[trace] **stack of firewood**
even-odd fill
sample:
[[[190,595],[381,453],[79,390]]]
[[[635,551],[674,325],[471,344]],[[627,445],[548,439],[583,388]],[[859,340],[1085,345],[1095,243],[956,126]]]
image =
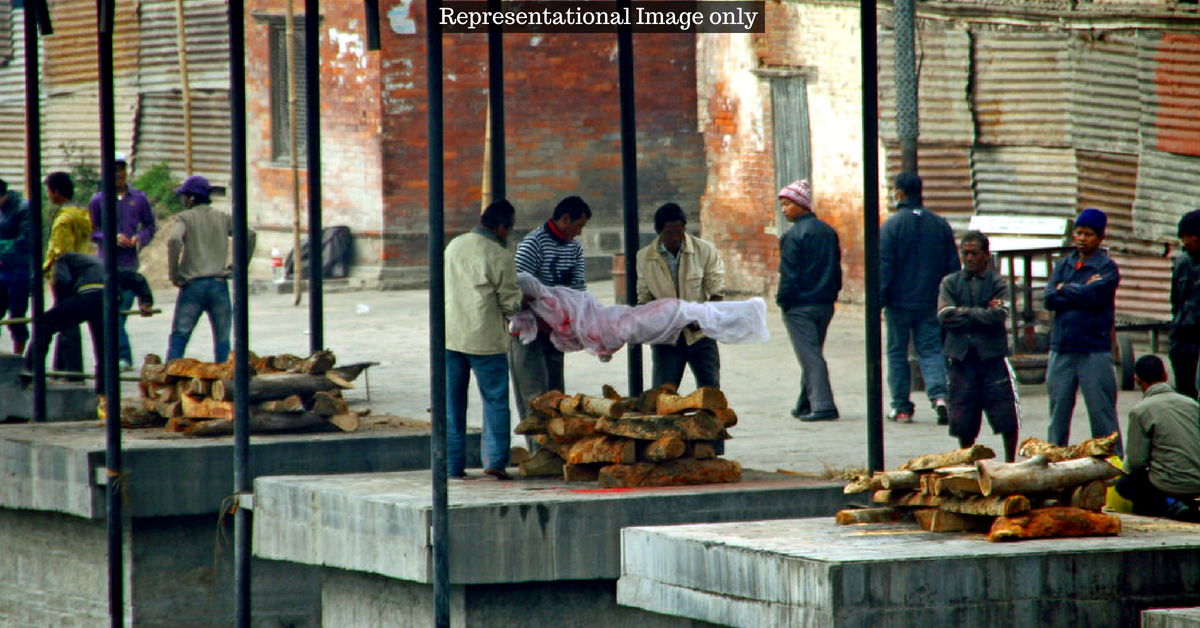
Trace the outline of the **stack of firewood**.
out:
[[[893,522],[912,516],[924,529],[935,532],[971,531],[986,532],[989,542],[1052,537],[1118,535],[1121,528],[1119,517],[1102,513],[1110,483],[1122,473],[1105,459],[1113,455],[1117,433],[1088,441],[1069,447],[1058,447],[1032,437],[1020,443],[1019,454],[1030,459],[1015,463],[996,462],[994,451],[980,445],[945,453],[917,457],[895,470],[860,476],[845,487],[844,493],[870,492],[878,507],[846,510],[837,513],[838,524]]]
[[[679,396],[673,386],[666,385],[633,398],[623,398],[611,386],[605,386],[602,398],[579,394],[569,396],[555,390],[531,400],[529,415],[514,429],[517,434],[533,436],[541,448],[530,459],[519,462],[522,476],[560,476],[569,481],[598,481],[603,488],[664,486],[738,482],[741,474],[740,464],[716,456],[712,442],[731,438],[726,429],[736,424],[736,415],[720,390],[703,386],[688,396]]]
[[[330,351],[319,351],[304,359],[290,354],[260,357],[251,354],[248,399],[251,405],[250,428],[252,432],[272,432],[308,429],[330,425],[349,431],[356,429],[358,414],[349,411],[340,389],[354,387],[351,383],[367,365],[359,363],[334,369],[335,357]],[[139,383],[140,405],[122,407],[122,425],[128,427],[166,426],[164,430],[194,436],[210,436],[232,434],[236,396],[233,362],[207,363],[187,358],[164,363],[157,355],[146,355]]]

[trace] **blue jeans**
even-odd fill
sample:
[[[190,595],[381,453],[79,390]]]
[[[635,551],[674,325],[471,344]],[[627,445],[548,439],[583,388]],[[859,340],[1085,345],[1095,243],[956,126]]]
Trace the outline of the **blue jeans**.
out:
[[[227,281],[222,278],[207,278],[191,279],[180,291],[176,302],[166,361],[182,358],[192,333],[202,313],[207,313],[212,330],[214,346],[214,362],[221,363],[227,361],[230,350],[230,338],[232,309]]]
[[[125,327],[127,316],[119,316],[118,330],[119,360],[131,363],[133,362],[131,346]],[[120,293],[121,300],[120,305],[121,311],[132,309],[136,293],[131,290],[122,290]]]
[[[471,371],[475,373],[478,389],[483,402],[483,420],[482,455],[485,468],[503,470],[508,466],[511,432],[508,387],[508,354],[474,355],[446,349],[446,381],[447,473],[452,476],[461,475],[465,468],[466,415]]]
[[[914,406],[910,399],[911,387],[911,374],[908,359],[908,351],[910,336],[915,348],[927,395],[931,403],[948,397],[945,361],[942,352],[941,329],[934,309],[924,310],[911,310],[889,307],[885,311],[887,334],[888,383],[891,394],[891,407],[900,412],[913,413]]]

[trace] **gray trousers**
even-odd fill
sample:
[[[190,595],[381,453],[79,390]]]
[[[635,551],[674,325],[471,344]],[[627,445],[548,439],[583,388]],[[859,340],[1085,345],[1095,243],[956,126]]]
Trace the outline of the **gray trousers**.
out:
[[[783,312],[783,319],[796,356],[802,369],[802,375],[800,385],[801,390],[796,405],[797,412],[802,414],[836,409],[830,384],[827,364],[823,355],[823,347],[826,337],[827,330],[834,312],[833,304],[792,306]]]
[[[719,349],[715,340],[706,337],[698,340],[693,345],[688,345],[682,332],[675,344],[651,344],[651,352],[653,360],[652,377],[652,389],[669,382],[679,388],[683,377],[685,368],[689,366],[696,381],[696,387],[706,386],[716,388],[720,387],[719,377],[720,363]]]
[[[1111,352],[1065,353],[1050,351],[1046,375],[1051,418],[1047,440],[1053,444],[1066,447],[1068,442],[1077,389],[1082,391],[1089,418],[1093,438],[1106,436],[1117,431],[1116,456],[1124,456],[1116,408],[1117,386]]]
[[[519,418],[524,419],[529,411],[529,401],[535,397],[551,390],[558,390],[565,393],[564,370],[564,354],[555,347],[546,333],[540,331],[537,338],[528,345],[523,344],[515,337],[511,339],[508,353],[514,397],[517,403]]]

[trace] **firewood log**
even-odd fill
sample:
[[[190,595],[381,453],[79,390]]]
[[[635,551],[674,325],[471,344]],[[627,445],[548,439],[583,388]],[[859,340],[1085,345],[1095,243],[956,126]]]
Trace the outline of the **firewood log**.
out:
[[[1097,480],[1104,480],[1121,475],[1121,471],[1102,459],[1089,457],[1050,463],[1042,456],[1035,457],[1019,463],[1006,463],[990,460],[981,460],[976,463],[980,473],[980,486],[984,496],[1040,493],[1059,490]]]
[[[195,423],[191,419],[175,416],[177,417],[169,417],[164,427],[164,431],[170,433],[183,433],[186,429]]]
[[[553,390],[537,396],[529,401],[529,409],[535,414],[548,419],[562,415],[559,409],[561,402],[569,398],[561,392],[556,390]]]
[[[584,395],[580,394],[576,394],[565,398],[560,401],[558,408],[559,412],[565,415],[572,415],[579,414],[583,412],[582,408]]]
[[[704,409],[709,410],[728,408],[726,396],[719,389],[708,387],[701,387],[685,397],[671,394],[663,394],[658,397],[655,412],[660,415],[667,415],[692,410]]]
[[[934,474],[934,494],[941,496],[953,495],[959,497],[982,494],[982,490],[979,485],[979,475],[977,470],[973,469],[968,473],[958,473],[945,476]]]
[[[559,437],[555,437],[547,434],[540,434],[535,436],[535,441],[540,445],[550,450],[565,460],[568,458],[572,447],[579,439]]]
[[[1115,455],[1115,447],[1120,435],[1117,431],[1105,437],[1089,439],[1078,444],[1065,447],[1056,446],[1035,437],[1030,437],[1022,441],[1018,449],[1018,454],[1025,457],[1030,457],[1041,455],[1051,462],[1094,456],[1106,458]]]
[[[685,451],[682,457],[688,457],[700,460],[715,458],[716,456],[715,449],[711,442],[704,441],[687,441],[685,444]]]
[[[1042,538],[1119,535],[1121,530],[1121,520],[1117,516],[1066,506],[1037,509],[1020,515],[996,518],[986,539],[991,542]]]
[[[155,363],[145,363],[142,369],[141,379],[145,381],[163,384],[173,381],[173,379],[167,372],[166,365]]]
[[[249,420],[249,432],[256,433],[283,432],[297,430],[305,430],[328,425],[327,418],[310,412],[300,412],[298,413],[262,413],[252,414]],[[184,428],[183,432],[187,435],[196,437],[229,435],[234,433],[234,420],[231,418],[200,421]]]
[[[234,367],[232,362],[219,363],[208,363],[189,358],[182,358],[166,363],[166,370],[168,375],[179,378],[229,379],[234,376]]]
[[[140,396],[144,399],[152,399],[156,396],[150,385],[152,382],[143,379],[137,382]]]
[[[257,404],[254,408],[255,411],[264,412],[294,412],[303,410],[303,403],[300,395],[291,395],[282,399],[268,401]]]
[[[163,384],[149,382],[147,385],[152,394],[152,398],[161,402],[167,403],[179,400],[180,396],[178,389],[179,382]]]
[[[877,490],[872,492],[871,501],[878,504],[891,504],[893,501],[893,492],[885,489]]]
[[[572,446],[565,461],[572,465],[607,462],[630,464],[636,461],[636,443],[630,439],[601,435],[581,439]]]
[[[988,532],[993,522],[993,517],[971,515],[948,511],[941,507],[933,511],[928,531],[943,533],[950,532]]]
[[[949,497],[942,497],[939,509],[962,514],[992,516],[1009,516],[1030,510],[1030,500],[1022,495],[984,497],[979,495],[965,498]]]
[[[580,438],[596,435],[596,427],[597,419],[593,417],[575,416],[564,416],[551,419],[547,422],[547,432],[552,435],[560,437]]]
[[[544,434],[548,433],[548,419],[540,414],[531,413],[522,419],[514,429],[514,433],[520,435],[527,435]]]
[[[636,407],[637,411],[647,414],[655,414],[657,411],[658,398],[664,395],[673,395],[677,393],[676,387],[673,384],[665,383],[655,388],[644,392],[637,398]]]
[[[902,513],[894,507],[889,507],[849,509],[838,511],[835,516],[835,524],[840,525],[879,523],[891,523],[899,521],[902,517]]]
[[[310,399],[307,409],[317,414],[327,417],[348,412],[348,408],[346,402],[340,397],[340,393],[325,391],[321,391],[313,394]]]
[[[918,476],[918,488],[919,492],[929,495],[938,495],[935,484],[936,478],[935,474],[926,472]]]
[[[510,448],[510,463],[515,464],[519,464],[530,459],[532,457],[527,448],[520,446],[514,446]]]
[[[624,412],[620,405],[619,401],[604,398],[585,395],[577,395],[579,410],[584,413],[596,417],[619,418]]]
[[[183,416],[192,419],[233,419],[235,411],[233,402],[216,400],[211,398],[202,398],[185,395],[180,400]]]
[[[666,437],[644,444],[644,450],[638,459],[651,462],[660,462],[671,459],[680,457],[686,452],[686,447],[685,442],[677,438],[669,437]]]
[[[843,490],[843,494],[850,494],[862,492],[875,492],[883,489],[882,481],[882,477],[878,472],[874,475],[859,475],[845,486]]]
[[[1077,487],[1073,490],[1069,499],[1069,505],[1080,508],[1097,512],[1101,511],[1106,504],[1108,488],[1108,482],[1097,480]]]
[[[615,388],[605,383],[602,387],[602,398],[609,399],[615,401],[621,401],[624,399]]]
[[[736,412],[730,408],[720,408],[708,411],[715,415],[724,425],[727,428],[733,427],[737,425],[738,419]]]
[[[890,501],[891,505],[914,507],[936,507],[940,505],[942,500],[941,498],[933,495],[929,495],[918,492],[910,492],[902,494],[897,497],[893,491],[893,495]]]
[[[306,397],[320,391],[339,389],[340,385],[323,375],[287,373],[274,373],[249,378],[249,402],[254,403],[283,398],[294,394]],[[218,401],[234,401],[236,394],[234,382],[227,378],[212,382],[211,396]]]
[[[540,449],[531,457],[519,463],[519,471],[521,476],[529,477],[550,476],[563,476],[564,460],[548,449]]]
[[[678,458],[659,464],[644,462],[632,464],[614,464],[603,467],[599,474],[599,484],[601,488],[618,488],[672,486],[740,482],[741,468],[738,463],[718,458],[707,460],[696,460],[688,458]]]
[[[263,356],[270,365],[273,370],[291,372],[300,372],[304,359],[292,354],[281,354],[272,356]]]
[[[919,527],[927,531],[932,531],[934,522],[934,516],[939,510],[933,507],[921,507],[917,508],[908,509],[911,515],[917,523]]]
[[[918,489],[921,484],[921,476],[914,472],[908,471],[886,471],[881,473],[881,484],[884,489],[907,490]]]
[[[357,430],[359,426],[359,414],[355,412],[347,412],[325,417],[329,424],[333,425],[344,432],[353,432]]]
[[[140,407],[127,406],[122,408],[121,419],[121,427],[126,428],[133,429],[155,427],[165,425],[166,419],[156,412]]]
[[[571,482],[594,482],[598,480],[599,476],[599,471],[605,464],[583,464],[579,465],[563,464],[563,475],[564,481]]]
[[[153,412],[167,419],[182,416],[181,404],[177,401],[173,402],[163,402],[151,399],[142,399],[142,408],[147,411]]]
[[[211,390],[212,380],[207,380],[200,378],[193,378],[188,381],[186,393],[187,394],[204,397],[205,396],[210,396]]]
[[[644,440],[656,440],[663,437],[674,437],[685,441],[698,440],[719,440],[727,436],[722,421],[709,414],[696,414],[691,416],[624,416],[620,418],[600,418],[596,425],[596,431],[608,434]]]
[[[900,470],[920,471],[936,469],[940,467],[965,464],[995,457],[994,451],[982,445],[976,444],[968,448],[937,454],[931,454],[912,459],[900,466]]]
[[[307,358],[303,360],[300,366],[300,372],[317,375],[322,374],[330,370],[337,361],[333,353],[327,350],[321,350],[315,352]]]

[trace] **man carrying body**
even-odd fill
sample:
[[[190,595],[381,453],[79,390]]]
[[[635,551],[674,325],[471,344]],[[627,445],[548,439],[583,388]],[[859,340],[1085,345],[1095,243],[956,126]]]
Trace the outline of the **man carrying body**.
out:
[[[1044,307],[1055,313],[1046,376],[1051,418],[1047,441],[1062,446],[1068,445],[1071,421],[1077,390],[1082,390],[1088,413],[1093,437],[1103,437],[1120,430],[1116,412],[1116,377],[1112,359],[1112,336],[1115,320],[1115,295],[1120,279],[1118,266],[1101,247],[1108,218],[1101,210],[1087,208],[1077,216],[1073,232],[1076,250],[1056,263],[1044,290]],[[1119,437],[1115,452],[1121,456],[1122,447]]]
[[[531,274],[543,284],[549,286],[564,286],[581,291],[586,290],[584,259],[581,244],[574,239],[581,233],[591,216],[591,209],[579,196],[570,196],[560,201],[554,210],[551,219],[526,235],[519,244],[515,256],[515,264],[518,271]],[[551,390],[564,391],[564,354],[553,345],[547,330],[540,329],[536,339],[527,346],[514,337],[510,340],[509,357],[519,417],[524,419],[528,411],[528,402],[535,397]]]
[[[501,479],[510,479],[505,470],[509,462],[510,426],[507,349],[509,341],[506,322],[520,310],[522,301],[514,260],[506,248],[507,238],[514,224],[515,210],[507,200],[491,203],[482,213],[479,224],[472,231],[454,238],[445,251],[446,311],[447,473],[450,477],[465,478],[466,413],[470,375],[474,372],[483,405],[483,453],[485,474]]]
[[[978,231],[969,231],[962,239],[960,248],[963,270],[948,275],[941,282],[937,316],[944,330],[943,353],[948,360],[949,432],[958,439],[961,449],[972,446],[979,434],[983,411],[995,433],[1002,434],[1006,461],[1014,462],[1018,440],[1019,418],[1014,382],[1006,359],[1008,348],[1005,324],[1008,317],[1008,287],[1006,281],[990,269],[990,251],[987,237]]]
[[[1135,365],[1135,383],[1143,393],[1143,399],[1130,411],[1127,431],[1128,447],[1125,452],[1123,468],[1126,474],[1119,479],[1116,485],[1117,492],[1132,502],[1134,514],[1161,516],[1169,512],[1168,502],[1178,500],[1185,503],[1200,495],[1200,425],[1196,419],[1200,414],[1200,407],[1195,400],[1174,391],[1167,383],[1166,371],[1160,359],[1151,354],[1140,358]]]
[[[118,152],[115,156],[115,166],[114,173],[117,197],[116,211],[117,233],[117,268],[137,271],[139,267],[139,251],[149,245],[156,231],[156,225],[149,200],[144,193],[127,184],[127,161],[125,155]],[[97,192],[88,204],[93,227],[92,240],[97,246],[98,256],[103,257],[103,233],[102,220],[103,192]],[[132,350],[125,328],[126,317],[121,315],[119,323],[119,355],[121,370],[132,370]],[[135,294],[130,291],[122,291],[120,310],[131,309]]]
[[[940,328],[936,314],[940,283],[945,276],[961,269],[952,230],[945,219],[922,207],[922,180],[915,174],[903,171],[895,179],[893,190],[896,213],[882,226],[880,244],[881,289],[887,330],[888,383],[892,398],[889,421],[912,422],[914,406],[910,399],[911,381],[908,352],[910,337],[915,348],[927,395],[937,415],[938,424],[949,423],[945,366],[941,350]]]
[[[91,218],[86,209],[73,205],[74,186],[70,176],[64,172],[53,172],[45,178],[44,183],[50,203],[58,207],[53,220],[43,267],[45,273],[49,275],[58,256],[70,252],[90,254],[92,247],[90,239],[92,232]],[[74,325],[60,331],[53,359],[53,370],[71,372],[83,372],[82,341],[78,325]],[[52,283],[55,304],[62,298],[55,291],[56,284]]]
[[[775,300],[781,309],[789,337],[802,370],[801,390],[791,415],[804,422],[836,420],[839,416],[829,381],[828,367],[823,354],[823,347],[842,283],[839,239],[837,233],[813,214],[812,193],[808,181],[795,181],[781,190],[778,195],[784,215],[792,224],[780,239],[780,279]]]
[[[1173,266],[1170,298],[1172,314],[1171,344],[1169,356],[1174,374],[1176,390],[1181,394],[1194,398],[1198,396],[1197,379],[1197,365],[1200,360],[1200,210],[1193,210],[1184,215],[1179,222],[1178,233],[1184,251],[1176,259]]]
[[[657,299],[674,298],[697,303],[723,300],[724,286],[724,265],[715,247],[710,243],[686,233],[686,215],[676,203],[666,203],[655,212],[655,230],[659,235],[649,245],[638,252],[636,264],[637,280],[637,303],[641,305]],[[698,386],[719,387],[720,356],[716,341],[707,338],[694,322],[683,330],[674,344],[651,345],[653,367],[652,388],[667,383],[679,388],[685,367],[689,366]]]
[[[191,335],[202,313],[207,313],[213,334],[214,362],[223,363],[229,359],[232,310],[228,285],[231,270],[229,266],[229,239],[233,233],[233,221],[231,215],[211,209],[211,186],[203,176],[190,176],[175,192],[181,195],[185,210],[177,215],[168,242],[168,267],[171,283],[180,288],[175,308],[166,361],[182,358]],[[257,233],[248,230],[247,255],[253,254]]]
[[[32,277],[32,241],[28,202],[17,192],[9,189],[5,181],[0,180],[0,318],[19,318],[25,316],[30,293]],[[8,325],[13,341],[13,353],[23,355],[30,332],[25,324]]]

